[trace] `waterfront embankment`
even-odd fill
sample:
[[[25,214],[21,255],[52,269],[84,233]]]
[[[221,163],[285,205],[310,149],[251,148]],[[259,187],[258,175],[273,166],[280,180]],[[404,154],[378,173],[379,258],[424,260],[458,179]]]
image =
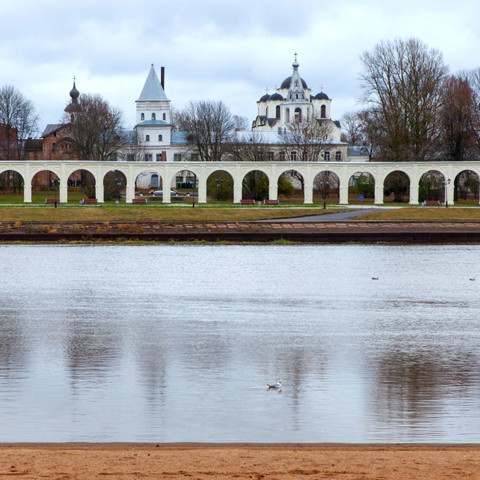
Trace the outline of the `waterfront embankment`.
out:
[[[480,243],[480,221],[456,220],[375,221],[367,220],[352,220],[343,222],[283,221],[153,221],[84,221],[0,222],[0,242],[36,242],[103,241],[189,242],[193,241],[214,242],[267,242],[284,241],[310,243],[377,243],[381,242],[392,243]]]

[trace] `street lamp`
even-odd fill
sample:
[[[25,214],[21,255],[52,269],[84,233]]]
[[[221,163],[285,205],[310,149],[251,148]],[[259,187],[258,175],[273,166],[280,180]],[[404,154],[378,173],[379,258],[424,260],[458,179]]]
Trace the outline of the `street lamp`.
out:
[[[451,181],[451,180],[449,177],[448,179],[445,183],[445,205],[447,209],[448,207],[448,185],[450,185]]]
[[[324,182],[323,187],[324,185],[323,192],[323,209],[326,209],[326,203],[327,191],[329,186],[329,182],[327,181],[328,182]]]
[[[57,208],[57,188],[59,184],[59,180],[58,179],[54,179],[52,180],[51,180],[54,187],[54,208]]]

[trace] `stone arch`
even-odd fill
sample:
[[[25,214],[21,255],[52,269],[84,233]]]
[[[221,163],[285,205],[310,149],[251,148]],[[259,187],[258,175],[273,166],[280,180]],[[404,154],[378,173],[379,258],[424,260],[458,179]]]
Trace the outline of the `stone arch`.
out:
[[[387,203],[391,202],[400,203],[410,203],[410,188],[411,180],[409,175],[404,170],[395,170],[388,173],[385,177],[383,182],[384,196],[384,202]]]
[[[9,168],[0,171],[0,203],[22,203],[24,200],[24,177],[20,172],[14,169],[7,169]]]
[[[456,174],[453,180],[454,196],[454,202],[467,203],[473,202],[478,203],[480,202],[479,193],[479,188],[480,178],[478,173],[469,169],[464,169]]]
[[[226,170],[221,169],[211,172],[207,178],[207,195],[212,201],[221,202],[233,202],[234,192],[234,178],[232,174]]]
[[[256,201],[261,201],[269,198],[270,179],[267,173],[259,169],[251,169],[243,175],[242,182],[242,192],[241,199],[252,199]]]
[[[68,201],[78,202],[86,198],[95,198],[96,194],[96,179],[94,174],[87,169],[79,168],[70,172],[67,177],[67,189]]]
[[[126,200],[127,176],[122,170],[116,169],[112,169],[105,173],[103,180],[104,202],[120,202]]]
[[[436,169],[431,169],[423,172],[419,179],[419,202],[430,201],[446,202],[446,197],[445,186],[446,176],[444,173]]]
[[[375,189],[376,181],[374,175],[368,171],[357,171],[350,175],[348,182],[348,203],[373,203],[375,198]],[[360,200],[360,196],[363,196],[363,200]]]
[[[322,203],[326,206],[326,203],[339,203],[340,176],[331,170],[324,170],[316,174],[313,179],[313,199],[314,203]]]
[[[300,123],[302,122],[302,109],[300,107],[296,107],[294,112],[295,118],[295,122]]]
[[[302,203],[305,199],[305,177],[299,169],[285,169],[277,176],[277,186],[278,196],[280,201],[287,201],[290,203]]]
[[[54,170],[38,168],[36,171],[32,172],[31,182],[32,192],[32,202],[42,204],[46,203],[46,200],[55,200],[60,201],[59,191],[60,183],[60,177]]]
[[[139,171],[135,177],[134,183],[135,185],[135,190],[139,192],[144,195],[148,193],[152,190],[160,189],[163,184],[163,178],[159,171],[155,169],[144,169],[146,170]]]

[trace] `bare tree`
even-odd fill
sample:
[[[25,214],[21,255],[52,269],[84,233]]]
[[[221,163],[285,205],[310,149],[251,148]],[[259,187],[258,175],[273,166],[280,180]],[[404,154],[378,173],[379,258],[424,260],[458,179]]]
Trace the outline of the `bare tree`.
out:
[[[399,161],[421,161],[432,155],[436,148],[439,135],[438,114],[441,103],[441,88],[443,79],[447,72],[441,52],[431,49],[415,38],[406,40],[397,39],[391,42],[382,42],[376,45],[371,53],[365,52],[360,56],[364,69],[361,76],[363,92],[363,102],[373,106],[373,111],[378,115],[381,142],[379,146],[382,155],[386,160]]]
[[[25,141],[29,138],[33,137],[37,132],[38,117],[32,102],[24,97],[24,95],[12,86],[8,85],[0,88],[0,125],[4,130],[5,138],[2,144],[3,156],[8,159],[15,157],[18,159],[25,159],[26,155],[25,146]]]
[[[480,67],[467,73],[466,77],[472,90],[472,101],[473,105],[471,117],[471,122],[470,129],[474,137],[476,144],[477,152],[480,151]]]
[[[440,143],[441,151],[447,160],[456,161],[468,159],[472,154],[475,144],[475,128],[473,128],[476,107],[474,97],[474,93],[467,78],[453,75],[446,78],[443,83],[442,94],[443,99],[440,114],[441,136]]]
[[[202,100],[197,102],[190,101],[189,105],[176,115],[175,120],[176,127],[188,133],[187,139],[195,146],[201,161],[220,161],[223,155],[227,150],[227,145],[233,137],[235,125],[231,114],[226,105],[221,101]]]
[[[120,132],[122,121],[122,114],[117,108],[110,106],[108,102],[99,95],[82,94],[73,112],[73,120],[70,125],[69,129],[69,133],[72,139],[75,152],[80,159],[105,161],[113,159],[123,143]]]
[[[345,135],[343,140],[353,146],[360,146],[364,144],[364,137],[362,129],[362,123],[361,118],[358,112],[346,112],[342,117],[342,125]]]
[[[235,135],[227,145],[227,150],[228,154],[235,161],[259,162],[268,160],[268,153],[271,148],[266,141],[262,133],[253,131],[254,132],[237,132]]]

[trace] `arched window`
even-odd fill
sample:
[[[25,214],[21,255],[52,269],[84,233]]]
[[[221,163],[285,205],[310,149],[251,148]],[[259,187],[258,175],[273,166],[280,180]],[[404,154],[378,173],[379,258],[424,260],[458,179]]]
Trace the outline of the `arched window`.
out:
[[[276,118],[279,119],[280,117],[280,105],[277,105],[276,108]]]
[[[156,114],[154,113],[151,114],[151,119],[154,120],[156,120]]]
[[[296,108],[295,111],[295,122],[298,122],[296,123],[302,122],[302,110],[300,108]]]
[[[163,113],[163,120],[166,121],[166,113]]]
[[[145,137],[145,141],[148,142],[150,141],[150,135],[146,135]]]
[[[158,141],[161,141],[159,142],[163,141],[163,136],[162,135],[158,135]]]
[[[141,121],[145,120],[145,114],[143,113],[141,113]]]
[[[321,107],[321,118],[326,118],[326,107],[327,106],[323,105]]]

